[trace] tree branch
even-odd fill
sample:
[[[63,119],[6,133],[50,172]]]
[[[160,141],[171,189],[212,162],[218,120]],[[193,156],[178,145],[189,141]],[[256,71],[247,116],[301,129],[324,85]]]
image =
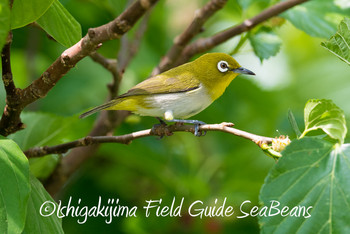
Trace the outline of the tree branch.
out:
[[[2,69],[2,78],[7,97],[8,96],[15,96],[16,92],[16,87],[13,80],[13,76],[12,74],[10,53],[12,41],[13,36],[11,31],[8,35],[6,43],[3,48],[1,53]]]
[[[122,80],[124,70],[138,50],[141,39],[146,29],[149,17],[150,7],[147,11],[134,35],[134,37],[130,42],[125,34],[121,39],[121,48],[118,54],[118,60],[114,59],[109,59],[95,52],[90,55],[93,60],[101,65],[111,72],[113,79],[112,83],[108,84],[109,94],[108,100],[115,98],[117,96],[121,80]],[[99,144],[94,144],[81,148],[75,148],[67,155],[63,158],[61,162],[45,184],[45,187],[50,194],[54,196],[62,187],[66,181],[80,166],[84,162],[91,157],[95,153],[99,146]],[[113,133],[114,129],[119,126],[130,113],[126,111],[102,111],[98,117],[92,129],[89,134],[89,137],[109,135]]]
[[[117,76],[117,68],[116,70],[117,65],[117,61],[116,59],[112,59],[106,58],[102,55],[96,52],[92,52],[90,55],[90,56],[93,60],[94,61],[98,63],[110,72],[115,76]]]
[[[16,87],[14,82],[13,77],[11,66],[11,56],[12,32],[10,31],[8,35],[6,43],[3,48],[1,52],[2,74],[2,78],[4,86],[6,93],[6,103],[2,117],[0,121],[0,135],[6,136],[12,132],[18,131],[23,128],[23,124],[18,116],[11,118],[16,114],[19,104],[20,106],[21,99],[18,98],[18,93],[22,91]]]
[[[228,0],[210,0],[204,7],[199,10],[195,11],[195,16],[193,20],[189,26],[185,30],[185,31],[175,38],[172,46],[167,53],[162,59],[158,66],[153,70],[152,74],[153,76],[165,71],[171,68],[172,66],[178,59],[186,45],[199,33],[201,32],[204,24],[214,13],[223,8],[227,1]]]
[[[119,87],[123,76],[124,71],[134,56],[138,51],[140,44],[141,39],[145,33],[150,15],[150,8],[145,14],[133,38],[130,42],[126,34],[124,34],[121,39],[121,48],[117,54],[118,59],[108,59],[94,51],[90,56],[93,60],[101,65],[111,72],[113,79],[112,83],[108,84],[108,88],[110,93],[108,100],[115,98],[118,94]],[[129,112],[121,111],[109,111],[107,115],[103,114],[99,117],[94,127],[99,129],[102,127],[107,130],[99,134],[103,135],[107,134],[117,126],[113,123],[121,119],[116,115],[120,114],[123,119],[129,115]],[[95,132],[94,128],[91,132]],[[93,135],[99,135],[98,133]],[[130,3],[127,4],[129,7]],[[110,124],[105,124],[108,122]]]
[[[113,78],[113,82],[110,84],[108,86],[110,93],[110,98],[112,98],[116,97],[118,92],[119,86],[122,76],[122,75],[119,69],[117,69],[117,61],[116,59],[112,59],[106,58],[100,54],[96,52],[94,52],[90,54],[90,56],[93,60],[101,65],[111,73]]]
[[[150,15],[150,9],[145,14],[141,21],[140,25],[138,29],[135,33],[133,40],[129,41],[126,33],[121,38],[121,44],[120,49],[118,55],[118,59],[109,59],[96,52],[91,53],[90,56],[93,60],[101,65],[111,72],[114,81],[110,84],[108,86],[110,93],[110,99],[116,98],[119,88],[119,87],[124,71],[134,56],[138,51],[140,45],[141,39],[146,31],[148,22]]]
[[[85,36],[77,43],[63,52],[39,78],[33,82],[26,88],[17,93],[17,103],[20,99],[20,105],[8,101],[8,108],[13,110],[5,119],[2,115],[2,125],[0,125],[0,132],[4,135],[8,135],[16,131],[14,127],[20,123],[20,113],[29,104],[45,96],[68,71],[72,68],[82,59],[87,56],[100,47],[102,42],[119,38],[130,29],[149,8],[159,1],[157,0],[138,0],[125,10],[122,14],[112,21],[106,24],[96,28],[90,28],[86,36]]]
[[[194,133],[195,129],[194,125],[182,125],[175,124],[171,125],[156,125],[151,129],[144,130],[135,132],[128,134],[117,136],[89,136],[70,142],[54,146],[48,146],[31,148],[24,152],[28,158],[44,156],[50,154],[58,154],[65,153],[69,150],[73,148],[85,146],[89,146],[98,144],[103,143],[115,143],[130,144],[134,140],[140,138],[151,136],[163,136],[165,135],[170,136],[174,132],[189,132]],[[198,128],[202,131],[219,131],[227,133],[241,137],[252,141],[260,146],[263,143],[269,144],[272,143],[273,138],[266,137],[257,135],[234,128],[232,123],[227,123],[225,122],[220,124],[210,124],[202,125]]]
[[[230,39],[235,36],[248,31],[259,24],[269,19],[274,16],[278,15],[287,10],[295,6],[303,3],[309,0],[287,0],[278,3],[263,11],[261,13],[250,19],[245,20],[243,23],[220,32],[210,37],[206,38],[201,38],[197,40],[193,43],[185,47],[181,55],[177,61],[172,65],[175,66],[186,62],[194,55],[209,50],[218,45]]]

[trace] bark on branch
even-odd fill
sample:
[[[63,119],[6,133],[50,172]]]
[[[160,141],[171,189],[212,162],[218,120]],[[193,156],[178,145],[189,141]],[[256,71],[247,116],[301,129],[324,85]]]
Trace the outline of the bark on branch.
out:
[[[17,116],[16,114],[21,105],[22,100],[18,97],[20,92],[23,91],[16,87],[13,78],[11,66],[11,56],[12,32],[9,32],[6,43],[3,48],[1,52],[2,74],[2,78],[4,86],[6,93],[6,105],[4,109],[2,117],[0,121],[0,135],[7,136],[9,133],[17,131],[23,128],[23,124],[20,119],[19,115]]]
[[[173,132],[189,132],[194,133],[195,129],[194,125],[182,125],[175,124],[171,125],[156,125],[151,129],[144,130],[135,132],[128,134],[117,136],[89,136],[70,142],[58,145],[52,146],[37,147],[29,149],[23,153],[29,158],[44,156],[50,154],[58,154],[65,153],[69,150],[73,148],[85,146],[89,146],[98,144],[103,143],[115,143],[130,144],[134,140],[140,138],[151,136],[162,136],[166,135],[169,136],[173,134]],[[258,145],[260,145],[263,143],[270,144],[274,138],[260,136],[247,132],[234,128],[232,123],[227,123],[225,122],[220,124],[211,124],[201,125],[199,128],[200,131],[219,131],[227,133],[241,137],[252,141]]]

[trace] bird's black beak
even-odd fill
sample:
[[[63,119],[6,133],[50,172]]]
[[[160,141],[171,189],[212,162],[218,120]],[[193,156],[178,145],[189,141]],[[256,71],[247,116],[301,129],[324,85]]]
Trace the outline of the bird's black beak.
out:
[[[255,75],[255,73],[245,68],[241,67],[240,67],[236,69],[232,69],[233,72],[243,74],[251,75]]]

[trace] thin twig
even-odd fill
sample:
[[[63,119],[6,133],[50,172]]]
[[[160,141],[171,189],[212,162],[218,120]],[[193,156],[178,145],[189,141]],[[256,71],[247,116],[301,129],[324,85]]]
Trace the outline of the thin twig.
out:
[[[116,74],[117,72],[116,68],[117,62],[117,60],[116,59],[112,59],[106,58],[102,55],[96,52],[94,52],[90,54],[90,56],[93,60],[101,65],[106,69],[113,74]]]
[[[162,59],[158,66],[153,70],[152,74],[153,76],[165,71],[172,67],[172,66],[178,59],[186,45],[199,33],[200,33],[205,22],[215,13],[219,10],[223,8],[227,1],[228,0],[210,0],[204,7],[200,9],[195,12],[195,16],[193,20],[183,33],[182,33],[174,39],[173,45]]]
[[[123,120],[128,114],[124,114],[127,112],[121,111],[110,111],[106,113],[104,112],[101,113],[95,122],[93,128],[89,134],[89,136],[100,135],[110,134],[115,128],[117,126],[121,123],[119,113],[122,117]],[[94,51],[90,56],[93,60],[101,65],[109,71],[112,75],[112,83],[108,84],[107,86],[109,90],[109,94],[108,100],[115,98],[118,94],[119,86],[123,75],[120,71],[117,66],[117,59],[109,59]],[[89,151],[88,154],[89,154],[94,151]],[[68,157],[72,157],[69,154]]]
[[[118,94],[119,88],[123,75],[124,71],[134,56],[138,51],[141,40],[146,30],[151,10],[151,8],[149,8],[136,31],[133,39],[129,41],[126,34],[123,35],[121,39],[121,48],[118,53],[118,59],[109,59],[96,52],[92,53],[90,56],[94,61],[100,64],[104,67],[111,72],[113,79],[112,83],[108,84],[109,93],[110,93],[108,100],[115,98]],[[102,128],[107,130],[102,134],[107,134],[114,129],[116,125],[113,123],[120,119],[116,114],[120,114],[124,118],[129,114],[122,111],[109,111],[107,115],[101,114],[97,120],[94,128]],[[128,8],[132,2],[131,0],[127,5]],[[93,128],[92,132],[96,132]],[[107,131],[108,127],[110,129]]]
[[[118,92],[120,82],[122,77],[122,73],[120,71],[117,67],[117,61],[116,59],[112,59],[106,58],[102,55],[96,52],[93,52],[90,56],[93,60],[101,65],[106,69],[112,74],[113,82],[107,86],[110,92],[110,98],[108,99],[112,99],[116,97]]]
[[[65,153],[69,150],[73,148],[85,146],[89,146],[102,143],[115,143],[130,144],[134,140],[140,138],[151,136],[157,136],[172,135],[173,132],[189,132],[194,133],[195,129],[194,125],[182,125],[175,124],[171,125],[156,125],[154,128],[135,132],[128,134],[117,136],[89,136],[70,142],[58,145],[52,146],[37,147],[29,149],[23,153],[29,158],[44,156],[50,154],[58,154]],[[227,123],[225,122],[220,124],[211,124],[201,125],[199,129],[201,131],[219,131],[242,137],[246,139],[250,140],[259,145],[263,143],[270,144],[274,138],[260,136],[247,132],[234,128],[232,123]]]
[[[244,32],[248,31],[259,24],[269,19],[274,16],[278,15],[287,10],[295,6],[303,3],[309,0],[287,0],[278,3],[261,12],[261,13],[250,19],[245,20],[243,23],[220,32],[210,37],[206,38],[200,38],[190,45],[186,46],[178,60],[172,65],[175,66],[187,62],[193,55],[207,51],[220,44]]]

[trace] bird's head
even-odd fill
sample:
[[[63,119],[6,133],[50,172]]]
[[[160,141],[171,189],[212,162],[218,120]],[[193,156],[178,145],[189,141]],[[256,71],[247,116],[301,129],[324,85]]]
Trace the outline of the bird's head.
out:
[[[211,94],[214,100],[221,96],[224,91],[234,78],[240,74],[255,75],[253,72],[245,68],[241,67],[239,63],[233,58],[229,55],[224,53],[209,53],[203,55],[194,61],[193,62],[194,67],[197,74],[198,78],[201,82],[208,90]]]

